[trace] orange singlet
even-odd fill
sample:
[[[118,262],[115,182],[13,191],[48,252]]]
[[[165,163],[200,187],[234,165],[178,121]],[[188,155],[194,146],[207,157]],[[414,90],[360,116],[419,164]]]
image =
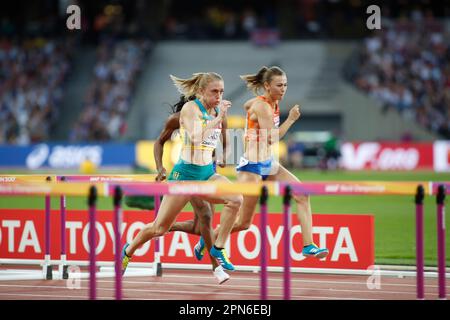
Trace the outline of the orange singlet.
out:
[[[259,141],[259,131],[260,127],[258,122],[250,119],[250,115],[247,111],[245,133],[246,141],[251,140],[254,140]],[[272,105],[268,99],[264,96],[257,96],[256,98],[261,100],[265,102],[269,105],[272,110],[274,127],[277,128],[279,127],[280,119],[280,114],[279,107],[278,103],[273,106]],[[249,132],[247,131],[251,130],[254,132],[251,135],[252,138],[250,139]],[[256,134],[256,137],[254,137],[254,134]]]

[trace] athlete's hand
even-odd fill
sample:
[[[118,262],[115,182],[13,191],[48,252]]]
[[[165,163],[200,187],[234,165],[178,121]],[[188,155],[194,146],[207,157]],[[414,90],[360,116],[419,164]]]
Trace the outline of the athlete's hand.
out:
[[[158,182],[164,181],[166,178],[166,169],[164,167],[159,170],[158,169],[158,174],[156,178],[154,179]]]
[[[231,102],[227,100],[222,100],[220,104],[219,105],[219,116],[222,117],[226,116],[228,110],[231,106]]]
[[[293,106],[289,112],[289,114],[288,119],[294,122],[300,118],[301,114],[300,109],[300,107],[297,103],[294,107]]]
[[[223,162],[217,162],[217,165],[222,168],[225,168],[226,166],[227,165]]]

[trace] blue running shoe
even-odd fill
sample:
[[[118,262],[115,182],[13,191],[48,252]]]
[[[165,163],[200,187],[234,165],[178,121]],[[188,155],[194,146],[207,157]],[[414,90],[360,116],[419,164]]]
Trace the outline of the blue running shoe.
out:
[[[214,257],[223,268],[230,271],[234,271],[235,269],[233,265],[227,256],[225,249],[218,250],[213,246],[210,251],[211,256]]]
[[[312,256],[319,259],[326,257],[328,255],[329,251],[327,248],[320,248],[315,244],[314,243],[310,245],[304,247],[302,251],[302,254],[306,257]]]
[[[122,263],[122,275],[124,274],[127,267],[131,259],[126,253],[126,249],[129,245],[130,244],[126,243],[123,248],[122,251],[121,257]]]
[[[202,260],[203,257],[205,252],[205,243],[203,237],[201,236],[198,243],[196,244],[194,248],[194,252],[196,257],[198,261]]]

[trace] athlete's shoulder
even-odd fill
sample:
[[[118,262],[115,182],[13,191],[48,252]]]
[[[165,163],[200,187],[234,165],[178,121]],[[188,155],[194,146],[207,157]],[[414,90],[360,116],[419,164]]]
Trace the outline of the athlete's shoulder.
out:
[[[270,109],[270,108],[270,104],[265,100],[260,98],[261,97],[256,97],[251,100],[251,107],[252,107],[256,110],[266,109]],[[265,108],[268,107],[269,107],[269,108]]]
[[[184,114],[189,112],[189,113],[197,109],[198,109],[198,107],[195,101],[191,100],[191,101],[186,102],[181,110],[180,114],[181,113]]]
[[[249,109],[256,103],[258,99],[255,97],[253,98],[252,98],[246,101],[243,106],[244,108],[244,110],[249,111]]]

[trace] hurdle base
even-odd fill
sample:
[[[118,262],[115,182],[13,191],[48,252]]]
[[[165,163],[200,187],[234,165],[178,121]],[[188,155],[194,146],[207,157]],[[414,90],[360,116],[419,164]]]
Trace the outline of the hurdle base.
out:
[[[45,279],[48,280],[52,280],[53,278],[53,269],[52,265],[49,265],[45,266]]]
[[[58,266],[58,270],[59,276],[58,274],[59,279],[63,279],[65,280],[69,279],[68,267],[70,267],[64,263],[65,264],[59,264]]]
[[[159,263],[156,263],[156,276],[161,277],[163,273],[162,266],[161,262],[157,262]]]
[[[68,265],[63,265],[62,274],[62,279],[69,279],[68,269]]]

